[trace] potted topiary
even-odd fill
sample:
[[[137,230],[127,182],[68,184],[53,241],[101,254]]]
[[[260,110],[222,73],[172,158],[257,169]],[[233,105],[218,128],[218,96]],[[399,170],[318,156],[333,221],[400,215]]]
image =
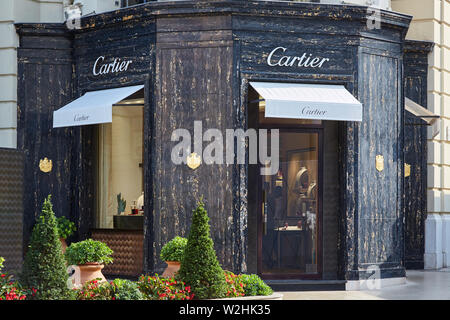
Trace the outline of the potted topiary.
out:
[[[113,259],[111,256],[113,252],[105,243],[90,239],[84,240],[84,241],[72,243],[66,250],[65,255],[69,265],[77,265],[80,273],[79,282],[74,285],[82,285],[86,282],[96,279],[102,279],[99,281],[107,281],[101,271],[104,267],[104,264],[112,263]]]
[[[225,298],[227,293],[227,285],[224,272],[219,263],[214,248],[214,244],[210,234],[209,218],[202,199],[197,204],[197,208],[193,211],[192,222],[188,237],[188,239],[179,272],[177,273],[177,277],[191,287],[192,291],[197,299]]]
[[[36,289],[33,299],[40,300],[54,300],[67,299],[71,297],[71,293],[67,286],[68,278],[66,262],[63,255],[57,229],[56,218],[52,209],[51,196],[49,195],[45,200],[43,205],[41,214],[37,219],[36,223],[33,228],[29,245],[26,254],[20,278],[21,285],[27,288],[32,288]]]
[[[65,253],[67,246],[66,239],[73,234],[76,230],[75,223],[74,223],[66,218],[66,217],[62,216],[62,217],[57,218],[57,225],[58,233],[61,243],[63,253]]]
[[[185,248],[187,243],[187,239],[177,236],[166,244],[163,247],[160,254],[160,258],[167,263],[167,267],[164,272],[162,276],[165,278],[169,278],[174,276],[176,272],[180,269],[181,261],[183,257]]]

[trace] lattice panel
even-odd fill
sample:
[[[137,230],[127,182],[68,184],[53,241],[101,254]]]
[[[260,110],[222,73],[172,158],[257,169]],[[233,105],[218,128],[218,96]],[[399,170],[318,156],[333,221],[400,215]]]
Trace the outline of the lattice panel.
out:
[[[106,275],[137,276],[142,275],[143,265],[143,246],[144,236],[142,231],[112,230],[92,230],[92,238],[95,240],[101,241],[105,243],[114,251],[113,255],[114,261],[112,264],[106,265],[102,272]]]
[[[5,271],[16,274],[21,270],[23,259],[23,192],[24,170],[24,157],[22,152],[17,150],[0,148],[0,256],[5,257]]]

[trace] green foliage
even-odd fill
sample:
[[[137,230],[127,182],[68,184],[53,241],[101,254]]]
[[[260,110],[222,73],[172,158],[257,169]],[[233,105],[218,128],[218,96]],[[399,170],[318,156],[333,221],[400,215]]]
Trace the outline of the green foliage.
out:
[[[139,289],[143,294],[146,299],[151,300],[191,300],[195,296],[191,292],[190,286],[186,286],[182,281],[178,281],[173,278],[161,278],[157,275],[152,277],[143,275],[139,278],[138,285]]]
[[[225,297],[227,292],[225,276],[223,271],[217,259],[210,233],[209,219],[202,200],[200,200],[197,207],[193,212],[192,223],[184,256],[181,262],[181,266],[177,276],[184,282],[191,287],[197,299],[220,298]]]
[[[57,218],[57,222],[58,234],[60,238],[66,239],[73,234],[76,230],[75,223],[74,223],[66,218],[67,217],[62,216],[62,217]]]
[[[66,269],[66,264],[62,252],[57,227],[56,219],[52,207],[50,194],[45,200],[42,208],[42,212],[37,221],[33,229],[30,242],[23,266],[23,271],[21,277],[21,282],[25,287],[36,289],[35,299],[50,300],[58,300],[70,298],[70,291],[67,286],[68,276]]]
[[[140,291],[137,283],[129,280],[123,279],[116,279],[111,283],[113,294],[113,300],[143,300],[144,296]]]
[[[119,215],[123,212],[125,211],[126,205],[126,200],[123,199],[121,195],[121,193],[120,192],[117,196],[117,201],[118,205],[117,210],[117,214]]]
[[[243,274],[244,275],[240,275],[242,283],[244,284],[244,288],[245,296],[265,296],[270,295],[274,292],[273,291],[258,275],[253,274],[249,275]]]
[[[5,261],[3,257],[0,257],[0,272],[4,266],[3,265],[4,260]]]
[[[160,256],[161,260],[166,261],[174,261],[181,262],[184,254],[184,252],[187,243],[187,239],[177,236],[166,244],[162,248]]]
[[[104,242],[97,241],[90,239],[82,241],[73,243],[67,248],[65,253],[67,261],[69,265],[82,265],[88,263],[93,263],[106,264],[110,263],[114,260],[111,256],[113,252]]]
[[[233,273],[229,271],[224,271],[225,276],[227,285],[227,297],[238,297],[243,296],[245,295],[244,288],[244,283],[242,282],[241,275],[236,275]]]

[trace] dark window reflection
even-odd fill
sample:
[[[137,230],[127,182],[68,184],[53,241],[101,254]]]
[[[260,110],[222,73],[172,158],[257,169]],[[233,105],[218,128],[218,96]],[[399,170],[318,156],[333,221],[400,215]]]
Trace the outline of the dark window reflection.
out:
[[[318,272],[317,268],[318,228],[317,214],[318,178],[318,135],[314,133],[280,132],[280,170],[275,176],[261,176],[262,190],[263,212],[262,266],[264,273],[314,274]]]

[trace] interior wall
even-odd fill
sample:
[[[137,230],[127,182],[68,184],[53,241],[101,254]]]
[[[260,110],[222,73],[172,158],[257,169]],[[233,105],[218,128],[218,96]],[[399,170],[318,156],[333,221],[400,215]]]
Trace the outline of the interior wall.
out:
[[[97,226],[100,228],[113,228],[113,216],[117,214],[117,196],[120,192],[122,198],[126,201],[125,215],[131,213],[131,207],[143,192],[143,173],[141,168],[143,151],[143,107],[121,107],[115,106],[113,110],[112,124],[103,124],[101,129],[100,138],[100,154],[99,158],[100,172],[99,178],[101,187],[99,191],[101,205],[97,219]]]

